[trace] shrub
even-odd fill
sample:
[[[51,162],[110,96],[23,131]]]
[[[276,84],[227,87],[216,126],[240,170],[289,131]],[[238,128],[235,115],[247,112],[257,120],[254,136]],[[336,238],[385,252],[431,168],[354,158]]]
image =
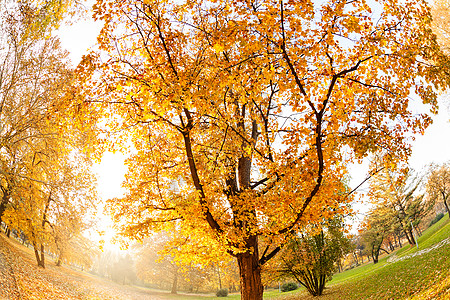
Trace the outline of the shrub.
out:
[[[299,287],[298,286],[297,284],[293,282],[288,282],[290,283],[284,283],[281,287],[281,291],[284,292],[295,290]]]
[[[430,227],[434,224],[438,222],[438,221],[444,217],[444,213],[440,212],[442,213],[437,214],[435,218],[430,222],[429,227]]]
[[[216,294],[217,297],[227,297],[228,295],[228,289],[221,289],[217,291]]]

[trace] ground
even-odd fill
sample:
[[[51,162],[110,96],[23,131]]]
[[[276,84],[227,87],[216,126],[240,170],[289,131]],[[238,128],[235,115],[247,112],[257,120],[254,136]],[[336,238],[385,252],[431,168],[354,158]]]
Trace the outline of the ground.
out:
[[[136,287],[126,286],[120,285],[110,281],[102,279],[86,273],[77,272],[65,267],[57,267],[52,263],[48,263],[45,269],[37,267],[31,252],[26,251],[30,249],[20,247],[16,241],[7,238],[2,234],[0,234],[0,299],[22,300],[35,299],[57,300],[64,299],[101,299],[107,300],[112,299],[135,300],[159,300],[163,298],[149,290],[142,290]]]
[[[386,299],[413,300],[450,300],[450,219],[446,217],[426,230],[419,239],[419,249],[407,245],[391,254],[380,259],[378,264],[369,263],[333,276],[333,280],[328,283],[323,296],[317,297],[309,296],[304,289],[285,293],[281,293],[277,290],[264,291],[264,299],[288,300],[362,300],[371,299],[382,300]],[[78,272],[65,267],[56,267],[54,263],[49,261],[45,270],[37,267],[31,250],[21,245],[13,239],[6,238],[1,232],[0,237],[0,300],[10,299],[15,300],[97,299],[144,300],[151,299],[160,300],[173,299],[177,300],[216,299],[240,300],[239,294],[231,294],[226,298],[218,298],[213,295],[171,295],[167,292],[117,284],[111,281],[100,278],[84,272]]]

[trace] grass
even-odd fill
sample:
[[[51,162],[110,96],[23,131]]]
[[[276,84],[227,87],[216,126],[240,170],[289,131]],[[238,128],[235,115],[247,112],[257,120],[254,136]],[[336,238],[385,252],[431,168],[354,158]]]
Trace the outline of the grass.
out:
[[[367,264],[335,275],[320,300],[343,299],[349,300],[358,299],[443,299],[450,299],[450,246],[446,245],[440,248],[421,255],[391,263],[387,263],[387,257],[381,258],[378,264]],[[436,244],[450,236],[450,221],[446,215],[445,217],[425,231],[419,239],[419,250],[422,250]],[[406,245],[395,253],[399,258],[419,251],[414,246]],[[296,300],[315,299],[303,292],[298,292],[285,299]]]
[[[419,249],[415,247],[404,246],[404,247],[396,252],[396,255],[400,257],[403,256],[408,255],[429,247],[433,245],[450,236],[450,225],[449,227],[450,220],[446,214],[444,217],[425,231],[418,239]]]

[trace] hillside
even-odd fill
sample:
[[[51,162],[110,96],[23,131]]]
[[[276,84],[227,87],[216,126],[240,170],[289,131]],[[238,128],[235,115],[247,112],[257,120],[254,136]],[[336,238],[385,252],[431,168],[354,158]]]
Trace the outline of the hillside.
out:
[[[0,238],[0,299],[26,300],[31,299],[44,299],[49,300],[58,299],[121,299],[128,300],[153,299],[157,300],[162,299],[155,294],[128,286],[123,286],[110,281],[104,280],[86,273],[77,272],[65,267],[56,267],[52,261],[48,261],[45,269],[37,267],[31,250],[21,245],[12,239],[8,239],[2,232]]]
[[[419,239],[419,249],[407,245],[384,258],[377,264],[369,263],[336,275],[329,284],[320,300],[331,300],[374,299],[378,300],[387,299],[412,299],[416,300],[429,299],[450,299],[450,219],[446,216],[425,231]],[[304,292],[299,292],[283,298],[291,300],[301,300],[318,299],[309,296]]]

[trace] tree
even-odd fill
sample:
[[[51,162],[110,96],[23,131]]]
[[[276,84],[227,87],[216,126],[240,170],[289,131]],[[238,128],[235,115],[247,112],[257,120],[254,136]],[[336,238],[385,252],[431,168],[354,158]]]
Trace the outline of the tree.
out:
[[[217,288],[222,290],[222,282],[232,289],[235,282],[233,277],[236,267],[235,262],[226,257],[211,254],[216,252],[214,243],[207,245],[191,245],[198,242],[193,240],[188,236],[181,236],[176,233],[154,234],[151,238],[147,238],[139,249],[137,269],[137,275],[146,282],[151,284],[156,285],[160,288],[166,288],[170,289],[172,294],[176,294],[180,288],[191,291],[200,289],[203,291],[215,291]]]
[[[448,202],[450,198],[450,167],[448,164],[444,164],[440,166],[432,166],[428,180],[426,186],[428,194],[434,201],[439,199],[443,202],[448,214],[450,219],[450,210]]]
[[[318,4],[308,1],[229,2],[200,0],[183,3],[153,0],[139,1],[99,0],[94,7],[94,17],[106,22],[99,38],[99,51],[85,56],[78,68],[79,79],[85,93],[85,100],[74,107],[89,120],[97,118],[103,129],[111,133],[103,147],[125,151],[126,144],[132,143],[133,149],[127,162],[129,172],[124,186],[128,191],[126,196],[110,203],[118,223],[129,237],[141,239],[151,231],[187,223],[193,235],[214,239],[239,262],[242,299],[262,299],[261,267],[278,253],[286,238],[310,224],[331,216],[323,207],[334,207],[333,214],[342,212],[341,203],[347,200],[339,184],[347,163],[384,148],[392,161],[403,159],[410,153],[410,147],[405,137],[410,133],[422,132],[432,120],[426,114],[415,114],[408,110],[411,89],[436,112],[435,87],[444,88],[447,84],[443,68],[445,60],[429,28],[431,18],[426,2],[412,0],[398,5],[393,1],[379,1],[375,8],[383,11],[375,17],[366,1],[328,1]],[[260,236],[269,241],[264,249],[259,249]]]
[[[369,212],[360,226],[359,232],[361,237],[370,253],[370,254],[375,265],[378,261],[379,255],[381,250],[387,251],[381,248],[384,240],[388,235],[392,234],[393,224],[396,223],[395,220],[394,214],[392,210],[383,206],[377,206]]]
[[[432,27],[433,31],[437,36],[439,43],[444,51],[448,53],[450,44],[449,37],[449,22],[448,15],[449,17],[450,4],[448,0],[441,0],[433,3],[432,8],[432,14],[433,18]]]
[[[338,261],[348,253],[352,247],[350,239],[346,237],[343,231],[343,223],[342,218],[338,217],[327,222],[318,233],[313,230],[314,233],[300,234],[292,239],[281,252],[277,264],[272,271],[278,277],[293,278],[300,284],[307,288],[308,292],[314,296],[318,296],[322,295],[326,283],[331,277],[336,270]]]
[[[421,179],[416,176],[413,171],[408,169],[398,170],[391,170],[387,167],[371,178],[369,195],[374,202],[376,206],[385,208],[384,210],[387,215],[394,218],[395,222],[394,224],[400,228],[411,245],[415,245],[416,241],[413,232],[412,222],[418,223],[424,217],[431,207],[431,202],[426,200],[423,195],[414,195],[421,183]]]

